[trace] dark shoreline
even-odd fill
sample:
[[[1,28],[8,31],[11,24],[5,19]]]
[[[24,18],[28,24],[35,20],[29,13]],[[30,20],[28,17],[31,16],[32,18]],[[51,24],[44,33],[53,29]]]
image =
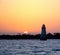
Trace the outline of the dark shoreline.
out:
[[[28,34],[24,34],[20,35],[21,34],[17,35],[0,35],[0,40],[3,39],[7,39],[7,40],[11,39],[12,40],[17,39],[15,40],[22,39],[40,39],[41,35],[41,34],[32,35]],[[47,39],[60,39],[60,33],[53,33],[55,34],[48,33],[46,36]]]

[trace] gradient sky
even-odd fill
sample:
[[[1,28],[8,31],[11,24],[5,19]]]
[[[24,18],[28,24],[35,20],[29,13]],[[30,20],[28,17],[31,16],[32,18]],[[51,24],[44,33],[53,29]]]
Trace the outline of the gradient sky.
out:
[[[52,33],[56,32],[60,32],[60,0],[0,0],[0,33],[4,34],[5,33],[22,33],[26,31],[30,33],[40,33],[41,32],[41,28],[42,24],[45,24],[47,29],[47,32],[51,32]]]

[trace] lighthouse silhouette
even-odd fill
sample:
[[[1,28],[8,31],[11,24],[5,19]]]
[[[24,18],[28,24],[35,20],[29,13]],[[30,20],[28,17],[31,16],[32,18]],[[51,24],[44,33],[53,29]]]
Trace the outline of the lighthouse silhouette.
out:
[[[46,34],[46,28],[45,24],[43,24],[41,30],[41,35],[40,39],[42,40],[46,40],[47,39]]]

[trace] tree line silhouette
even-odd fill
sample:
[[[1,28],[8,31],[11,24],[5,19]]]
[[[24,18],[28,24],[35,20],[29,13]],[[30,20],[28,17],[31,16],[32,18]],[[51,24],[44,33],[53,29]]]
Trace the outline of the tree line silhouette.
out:
[[[0,35],[0,39],[40,39],[41,35],[41,34],[32,35],[30,34],[21,34],[23,35],[17,34],[19,35]],[[53,34],[49,33],[47,34],[46,35],[47,39],[60,39],[60,33],[55,33]]]

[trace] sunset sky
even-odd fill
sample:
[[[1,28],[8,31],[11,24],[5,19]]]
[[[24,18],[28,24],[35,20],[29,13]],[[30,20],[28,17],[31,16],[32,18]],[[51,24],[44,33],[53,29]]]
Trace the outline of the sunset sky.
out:
[[[47,29],[47,33],[49,32],[53,33],[56,32],[60,32],[60,0],[0,0],[0,34],[11,33],[11,34],[14,33],[22,33],[26,32],[33,33],[40,33],[41,32],[41,28],[42,24],[45,24]]]

